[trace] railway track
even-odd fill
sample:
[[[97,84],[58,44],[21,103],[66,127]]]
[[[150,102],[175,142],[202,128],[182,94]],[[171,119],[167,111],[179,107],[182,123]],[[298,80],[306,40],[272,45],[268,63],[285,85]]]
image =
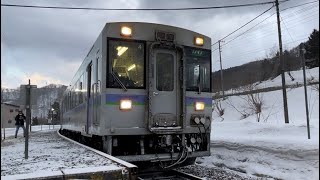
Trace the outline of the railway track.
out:
[[[143,172],[137,173],[138,171],[138,167],[132,164],[117,158],[93,148],[90,147],[80,143],[61,134],[57,131],[58,135],[67,140],[68,141],[72,142],[81,146],[89,150],[108,158],[109,159],[125,167],[125,171],[124,169],[123,174],[126,178],[127,176],[129,180],[200,180],[204,179],[202,178],[176,170],[153,171],[147,172]]]
[[[190,174],[189,174],[175,170],[168,170],[166,171],[160,171],[154,172],[142,173],[137,175],[137,180],[202,180],[204,179]]]

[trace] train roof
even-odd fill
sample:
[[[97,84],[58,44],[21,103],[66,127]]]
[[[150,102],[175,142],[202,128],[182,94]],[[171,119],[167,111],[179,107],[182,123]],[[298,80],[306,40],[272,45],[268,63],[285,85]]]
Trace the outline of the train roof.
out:
[[[104,27],[104,31],[108,26],[114,26],[114,25],[118,26],[133,25],[137,26],[138,25],[146,25],[156,27],[161,27],[169,29],[176,29],[182,31],[188,31],[193,33],[196,34],[200,35],[206,38],[211,39],[211,38],[205,35],[192,30],[176,26],[174,26],[163,24],[156,23],[142,22],[107,22]]]

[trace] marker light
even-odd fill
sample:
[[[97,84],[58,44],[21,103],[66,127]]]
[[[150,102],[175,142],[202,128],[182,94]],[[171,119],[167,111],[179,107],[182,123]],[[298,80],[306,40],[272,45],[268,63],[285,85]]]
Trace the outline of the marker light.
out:
[[[199,37],[195,37],[194,41],[195,45],[203,46],[202,45],[204,44],[204,39]]]
[[[132,108],[132,101],[130,100],[120,100],[120,109],[123,110],[131,110]]]
[[[132,29],[126,26],[122,26],[124,27],[121,27],[121,35],[123,36],[130,37],[132,34]]]
[[[205,106],[206,105],[202,102],[195,102],[195,110],[198,111],[203,111]]]

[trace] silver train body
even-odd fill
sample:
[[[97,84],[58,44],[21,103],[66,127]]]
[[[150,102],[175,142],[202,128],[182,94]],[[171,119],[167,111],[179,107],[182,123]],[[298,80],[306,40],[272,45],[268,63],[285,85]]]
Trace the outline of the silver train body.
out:
[[[210,140],[212,109],[211,80],[211,39],[204,35],[188,30],[176,27],[158,24],[131,22],[121,22],[117,23],[107,23],[100,34],[73,78],[63,97],[61,110],[62,122],[62,131],[79,139],[84,139],[88,143],[112,155],[131,162],[145,161],[156,162],[172,162],[179,164],[186,160],[193,159],[197,157],[210,155]]]

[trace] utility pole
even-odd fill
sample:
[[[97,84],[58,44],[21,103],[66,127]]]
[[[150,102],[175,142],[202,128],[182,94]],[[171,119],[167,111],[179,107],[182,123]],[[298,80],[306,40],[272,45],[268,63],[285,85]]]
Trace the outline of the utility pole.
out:
[[[221,41],[221,40],[218,41],[219,45],[219,52],[220,66],[220,74],[221,74],[220,78],[221,84],[222,96],[223,100],[225,96],[224,92],[223,79],[222,61],[221,56],[221,43],[220,45]]]
[[[302,43],[300,46],[300,55],[302,59],[303,73],[304,84],[305,100],[306,115],[307,119],[307,127],[308,139],[310,139],[310,133],[309,118],[308,100],[307,95],[306,77],[305,70],[305,64],[304,51]]]
[[[30,78],[29,80],[29,84],[27,85],[26,92],[26,126],[25,143],[25,159],[28,159],[28,149],[29,133],[30,116],[31,114],[30,110],[31,106],[30,108],[31,104],[30,106],[31,89]]]
[[[278,0],[275,0],[277,15],[278,34],[279,42],[279,56],[281,69],[282,85],[283,97],[284,111],[285,123],[289,123],[288,109],[287,100],[286,88],[285,79],[285,72],[284,74],[285,69],[285,65],[283,57],[282,43],[281,32],[280,21],[279,4]]]
[[[0,136],[1,142],[2,144],[2,136],[3,122],[3,104],[2,106],[3,100],[2,85],[2,78],[1,80],[1,131]]]

